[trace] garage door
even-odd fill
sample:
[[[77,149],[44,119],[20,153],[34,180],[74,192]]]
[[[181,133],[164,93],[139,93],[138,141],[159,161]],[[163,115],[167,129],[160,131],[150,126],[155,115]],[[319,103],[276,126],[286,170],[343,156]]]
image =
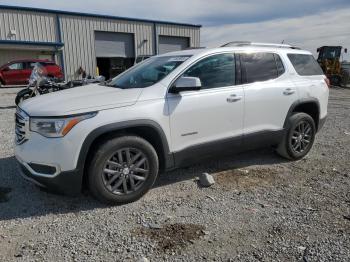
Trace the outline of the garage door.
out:
[[[133,34],[123,33],[99,32],[95,31],[95,45],[96,57],[104,58],[121,57],[134,57],[134,38]]]
[[[10,61],[16,60],[27,59],[38,59],[40,55],[40,52],[36,51],[18,50],[0,50],[0,66]]]
[[[183,50],[189,47],[189,38],[185,37],[181,37],[165,36],[159,36],[159,54],[162,54],[170,52],[175,51]]]

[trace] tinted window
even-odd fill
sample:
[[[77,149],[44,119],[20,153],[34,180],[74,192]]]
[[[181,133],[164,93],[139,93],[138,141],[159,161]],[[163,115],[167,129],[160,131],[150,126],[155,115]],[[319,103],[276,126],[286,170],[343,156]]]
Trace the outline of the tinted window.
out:
[[[318,75],[322,75],[324,74],[321,68],[312,55],[298,54],[288,54],[288,56],[296,71],[299,75],[303,76]]]
[[[278,76],[282,75],[285,71],[285,69],[282,61],[279,55],[275,54],[274,55],[276,64],[278,73]]]
[[[31,69],[33,69],[35,65],[39,64],[40,65],[46,67],[44,66],[53,65],[55,64],[52,62],[29,62],[27,63],[26,64],[26,68]]]
[[[242,54],[243,63],[245,67],[247,83],[259,82],[260,81],[265,81],[277,78],[278,74],[275,59],[273,53],[253,53],[249,54]]]
[[[214,88],[219,87],[231,86],[235,85],[235,62],[233,54],[218,54],[205,58],[197,63],[185,72],[184,76],[192,77],[196,77],[200,78],[202,85],[202,89]]]
[[[27,68],[33,69],[34,67],[37,63],[38,62],[30,62],[27,66]]]
[[[56,65],[55,62],[49,62],[51,61],[47,62],[42,62],[40,63],[44,66],[49,66]]]
[[[11,70],[22,70],[23,68],[23,63],[15,63],[9,66],[10,71]]]

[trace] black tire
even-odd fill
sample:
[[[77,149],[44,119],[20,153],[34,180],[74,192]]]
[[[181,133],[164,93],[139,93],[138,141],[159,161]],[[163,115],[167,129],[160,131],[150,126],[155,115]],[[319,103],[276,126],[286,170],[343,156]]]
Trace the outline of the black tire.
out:
[[[341,87],[341,78],[338,76],[332,76],[330,80],[331,84],[331,85],[339,87],[340,85]]]
[[[316,128],[315,123],[312,117],[305,113],[294,113],[288,120],[287,128],[284,136],[280,144],[278,145],[277,152],[281,156],[291,160],[297,160],[302,158],[307,155],[311,148],[314,142],[316,133]],[[298,132],[300,131],[304,125],[304,131]]]
[[[29,89],[24,89],[20,91],[19,91],[16,96],[15,100],[15,104],[18,105],[23,101],[30,98],[35,96],[35,94],[33,94],[33,91]]]
[[[107,140],[102,144],[98,148],[92,159],[88,172],[88,176],[89,188],[94,197],[106,204],[124,204],[133,202],[139,199],[151,189],[157,178],[159,169],[159,165],[157,153],[150,143],[140,137],[134,136],[122,136]],[[134,164],[124,162],[127,158],[127,152]],[[145,158],[144,164],[144,169],[136,167]],[[125,186],[130,188],[134,186],[130,191],[125,192],[124,183],[125,179]],[[145,173],[140,174],[136,173],[136,169]],[[138,154],[141,154],[137,160],[134,160]],[[142,176],[144,180],[138,180]],[[128,170],[126,175],[123,171]],[[113,175],[108,172],[115,172]],[[121,180],[122,184],[118,186]],[[111,166],[109,163],[113,163]]]

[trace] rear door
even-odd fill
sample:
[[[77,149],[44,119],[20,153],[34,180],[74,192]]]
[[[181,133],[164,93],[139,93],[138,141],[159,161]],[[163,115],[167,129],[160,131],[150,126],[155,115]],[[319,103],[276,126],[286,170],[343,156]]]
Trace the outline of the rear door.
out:
[[[287,74],[285,68],[284,63],[280,56],[276,53],[266,52],[255,52],[251,53],[242,53],[241,56],[242,71],[245,84],[243,86],[245,94],[245,107],[244,130],[245,135],[252,135],[262,133],[271,134],[282,130],[288,112],[291,106],[298,98],[297,90]]]
[[[33,68],[35,64],[35,62],[26,62],[24,66],[25,67],[23,71],[23,75],[24,81],[25,81],[27,85],[28,84],[30,76],[32,72]]]
[[[22,62],[16,62],[11,64],[10,64],[6,70],[4,71],[3,72],[4,78],[7,85],[14,85],[25,84],[23,73],[24,67],[24,63]]]

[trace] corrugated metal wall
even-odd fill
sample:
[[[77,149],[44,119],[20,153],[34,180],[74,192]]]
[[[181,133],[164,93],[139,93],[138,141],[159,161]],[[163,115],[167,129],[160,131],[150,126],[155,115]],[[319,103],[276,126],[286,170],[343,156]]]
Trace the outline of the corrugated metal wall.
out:
[[[76,71],[81,65],[89,74],[95,74],[96,70],[95,41],[95,31],[115,32],[134,33],[136,55],[146,55],[153,54],[154,45],[153,40],[153,23],[146,23],[96,18],[62,15],[60,19],[62,35],[62,40],[65,44],[64,49],[64,59],[66,67],[67,77],[70,78],[74,77]]]
[[[132,21],[92,17],[29,11],[0,9],[0,40],[30,41],[37,42],[58,42],[62,41],[64,43],[63,52],[66,78],[72,79],[77,69],[81,66],[90,74],[94,75],[96,71],[95,40],[94,31],[118,32],[133,33],[135,41],[135,51],[136,55],[151,55],[155,54],[154,32],[156,31],[158,35],[177,36],[189,37],[191,47],[198,47],[200,44],[200,28],[196,27],[167,24],[157,24],[155,31],[153,22]],[[61,38],[60,40],[57,19],[57,15],[59,17],[61,32]],[[10,30],[16,30],[16,35],[10,36]]]
[[[46,42],[58,42],[58,37],[56,23],[56,16],[55,14],[21,11],[0,9],[0,39],[3,40],[29,41]],[[17,35],[10,36],[10,30],[15,30]]]
[[[200,28],[196,27],[185,26],[166,24],[157,24],[157,35],[172,36],[190,37],[190,47],[199,47],[200,45]]]

